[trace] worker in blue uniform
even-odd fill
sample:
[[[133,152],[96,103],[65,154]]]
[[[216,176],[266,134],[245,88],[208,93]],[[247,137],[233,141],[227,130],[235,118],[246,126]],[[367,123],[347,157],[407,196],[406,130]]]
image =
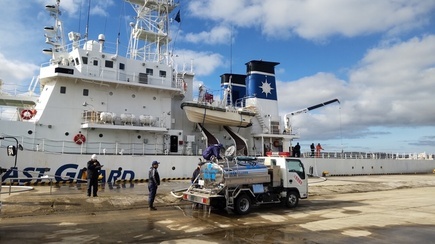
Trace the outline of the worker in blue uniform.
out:
[[[204,150],[203,154],[202,154],[205,160],[212,160],[213,155],[216,159],[218,159],[219,160],[223,158],[220,155],[220,150],[224,148],[223,145],[224,144],[215,144],[208,147]]]

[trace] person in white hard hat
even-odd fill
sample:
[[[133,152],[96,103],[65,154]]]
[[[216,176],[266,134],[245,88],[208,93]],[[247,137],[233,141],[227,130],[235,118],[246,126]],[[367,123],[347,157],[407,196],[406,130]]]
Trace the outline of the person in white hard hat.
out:
[[[97,197],[98,185],[99,170],[103,167],[99,162],[97,159],[97,155],[93,154],[90,161],[88,161],[87,166],[87,185],[88,183],[87,196],[89,197],[91,196],[91,192],[93,193],[93,197]]]

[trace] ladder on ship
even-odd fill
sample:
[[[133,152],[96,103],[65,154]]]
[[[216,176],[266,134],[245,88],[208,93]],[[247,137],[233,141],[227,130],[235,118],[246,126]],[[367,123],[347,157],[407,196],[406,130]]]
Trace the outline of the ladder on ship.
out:
[[[262,114],[256,106],[254,106],[253,109],[255,113],[255,116],[259,122],[260,125],[264,133],[270,132],[269,131],[268,125],[267,127],[264,120],[264,118],[262,116]]]

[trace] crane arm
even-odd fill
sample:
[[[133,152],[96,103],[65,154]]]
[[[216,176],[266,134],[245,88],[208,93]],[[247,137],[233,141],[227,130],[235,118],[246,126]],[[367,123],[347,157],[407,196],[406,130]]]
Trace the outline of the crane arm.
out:
[[[334,99],[330,100],[326,102],[315,105],[307,108],[308,111],[319,108],[332,103],[337,102],[340,104],[340,101],[337,99]]]
[[[285,125],[286,123],[285,129],[286,131],[290,131],[290,116],[296,115],[298,114],[305,113],[312,110],[319,108],[332,103],[336,102],[340,104],[340,101],[337,99],[333,99],[328,101],[314,105],[307,108],[301,109],[284,115],[285,121]]]

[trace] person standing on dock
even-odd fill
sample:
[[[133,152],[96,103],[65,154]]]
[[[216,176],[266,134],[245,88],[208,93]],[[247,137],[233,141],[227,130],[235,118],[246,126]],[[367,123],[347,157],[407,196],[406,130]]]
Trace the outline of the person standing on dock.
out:
[[[93,154],[90,161],[88,161],[87,166],[87,186],[88,184],[87,192],[87,196],[89,197],[91,196],[91,192],[93,193],[93,197],[97,197],[98,185],[99,172],[100,170],[103,166],[101,165],[97,159],[97,155]]]
[[[201,157],[197,167],[193,172],[191,180],[191,184],[193,185],[197,185],[198,183],[198,175],[199,177],[201,167],[204,163],[201,159]]]
[[[160,177],[158,172],[157,169],[160,163],[156,161],[154,161],[153,160],[152,165],[149,171],[149,177],[148,181],[149,197],[148,202],[149,206],[149,210],[152,211],[157,210],[154,206],[154,202],[157,191],[157,189],[160,184]]]
[[[324,149],[322,147],[319,142],[316,147],[316,157],[319,158],[320,158],[320,151]]]
[[[199,186],[199,178],[201,167],[201,166],[205,164],[206,163],[202,161],[200,157],[199,159],[199,162],[197,167],[193,172],[191,180],[191,184],[196,188],[200,187]],[[192,205],[192,209],[197,209],[201,206],[200,205],[199,203],[195,203]]]

